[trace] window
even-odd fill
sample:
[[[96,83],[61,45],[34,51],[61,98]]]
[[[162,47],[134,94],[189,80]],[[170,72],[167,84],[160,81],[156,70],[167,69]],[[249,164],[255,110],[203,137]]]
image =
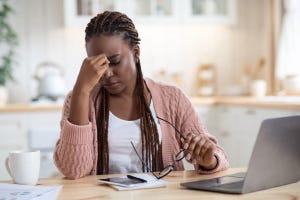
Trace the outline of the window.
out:
[[[276,77],[279,81],[280,85],[280,89],[282,89],[288,94],[300,93],[300,61],[299,57],[300,47],[300,0],[283,0],[283,10],[282,23],[279,37],[277,53],[276,62]]]

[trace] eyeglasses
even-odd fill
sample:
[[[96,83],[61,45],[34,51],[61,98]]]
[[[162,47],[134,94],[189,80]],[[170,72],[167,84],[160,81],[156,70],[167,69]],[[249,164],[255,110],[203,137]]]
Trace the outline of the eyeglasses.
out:
[[[172,171],[173,171],[174,167],[173,165],[169,165],[162,170],[162,171],[157,174],[156,174],[150,170],[146,163],[144,161],[138,153],[132,141],[131,140],[131,144],[140,161],[144,164],[145,167],[146,165],[147,171],[148,171],[152,173],[154,177],[155,176],[158,179],[160,179],[166,176]]]
[[[174,169],[174,165],[169,165],[162,170],[162,171],[158,173],[158,175],[151,171],[147,165],[138,153],[132,141],[131,140],[131,144],[140,161],[146,166],[147,170],[148,171],[152,173],[157,179],[160,179],[168,175]],[[174,160],[176,161],[180,161],[185,157],[184,150],[181,143],[181,147],[179,152],[175,155]],[[175,130],[180,136],[180,139],[185,139],[185,138],[181,132],[172,124],[168,121],[164,119],[157,116],[157,118],[167,123],[172,126]]]
[[[180,151],[175,155],[174,160],[177,161],[181,161],[185,156],[185,150],[182,146],[182,143],[180,143]],[[180,136],[180,140],[183,139],[185,140],[185,137],[183,135],[173,124],[166,120],[160,117],[156,116],[158,119],[163,121],[172,126],[175,130]]]

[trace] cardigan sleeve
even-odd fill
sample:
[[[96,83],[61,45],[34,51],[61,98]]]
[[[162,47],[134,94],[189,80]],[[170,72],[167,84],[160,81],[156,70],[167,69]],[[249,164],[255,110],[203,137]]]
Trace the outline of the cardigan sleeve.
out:
[[[56,144],[54,155],[54,160],[55,164],[60,171],[68,178],[72,179],[76,179],[90,174],[93,167],[94,151],[93,144],[93,140],[92,123],[90,122],[86,125],[77,125],[73,124],[68,120],[70,109],[71,97],[70,93],[66,98],[64,103],[62,117],[60,125],[61,125],[61,130],[60,137]]]
[[[183,132],[183,134],[191,133],[196,134],[202,134],[207,135],[210,140],[214,143],[215,143],[216,147],[215,157],[217,158],[217,165],[214,169],[210,170],[207,170],[199,165],[194,165],[196,170],[198,170],[199,173],[204,174],[210,174],[223,170],[227,169],[229,166],[228,159],[226,154],[223,148],[218,144],[217,140],[213,135],[209,134],[207,130],[202,123],[194,107],[188,98],[183,92],[179,91],[177,92],[179,92],[178,97],[179,95],[178,102],[177,121],[180,125],[181,129]]]

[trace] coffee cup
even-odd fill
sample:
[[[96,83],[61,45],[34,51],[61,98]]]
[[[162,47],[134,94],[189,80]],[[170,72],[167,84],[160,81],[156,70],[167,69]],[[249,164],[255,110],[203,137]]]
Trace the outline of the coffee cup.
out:
[[[37,181],[38,181],[40,168],[40,151],[14,151],[9,153],[9,155],[6,159],[5,163],[7,171],[12,178],[14,182],[18,184],[29,185],[36,185]]]
[[[264,80],[254,80],[251,82],[250,89],[250,93],[252,96],[259,97],[264,97],[266,94],[266,89],[267,91],[266,85],[266,81]]]

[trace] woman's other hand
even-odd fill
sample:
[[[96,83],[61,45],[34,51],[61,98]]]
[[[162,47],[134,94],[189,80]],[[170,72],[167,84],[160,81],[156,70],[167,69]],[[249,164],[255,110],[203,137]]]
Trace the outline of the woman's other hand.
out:
[[[190,161],[194,164],[198,164],[206,169],[213,169],[215,168],[217,164],[217,160],[215,156],[216,147],[214,143],[205,135],[195,135],[191,133],[190,133],[186,136],[185,140],[182,140],[183,146],[185,150],[186,159]]]
[[[99,54],[101,55],[93,56],[85,58],[82,64],[74,89],[75,90],[89,94],[94,87],[99,81],[108,68],[109,66],[109,61],[105,55],[106,54]]]

